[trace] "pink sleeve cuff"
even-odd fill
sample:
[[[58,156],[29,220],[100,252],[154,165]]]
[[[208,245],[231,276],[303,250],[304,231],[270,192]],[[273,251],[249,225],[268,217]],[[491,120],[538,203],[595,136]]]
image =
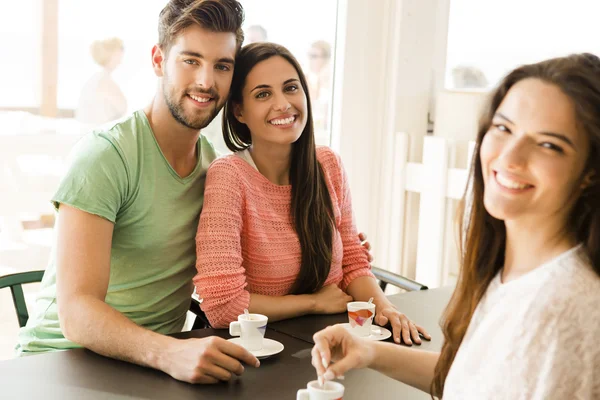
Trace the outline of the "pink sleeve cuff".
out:
[[[350,272],[344,275],[343,279],[341,283],[341,289],[346,291],[351,282],[357,278],[365,276],[369,276],[375,278],[375,277],[371,271],[370,265],[366,266],[368,267],[361,268]]]
[[[250,298],[250,293],[246,290],[244,290],[236,297],[229,302],[225,304],[211,308],[210,310],[203,310],[205,313],[212,327],[218,329],[228,328],[230,323],[237,320],[239,315],[244,313],[244,309],[249,308]]]

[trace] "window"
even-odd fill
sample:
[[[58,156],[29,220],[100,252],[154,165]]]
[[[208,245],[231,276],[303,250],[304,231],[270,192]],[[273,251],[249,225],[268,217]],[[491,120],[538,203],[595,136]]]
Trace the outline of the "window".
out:
[[[144,107],[155,93],[155,83],[156,79],[151,67],[150,55],[152,47],[158,40],[157,27],[159,12],[167,4],[167,0],[105,0],[101,2],[91,2],[76,0],[60,0],[58,21],[59,33],[58,82],[58,108],[75,109],[84,84],[99,68],[93,61],[90,51],[90,46],[94,41],[114,37],[120,38],[123,42],[124,48],[122,63],[114,70],[113,77],[125,96],[128,110],[132,111]]]
[[[116,36],[123,41],[124,49],[122,62],[113,74],[113,78],[125,96],[129,112],[144,107],[155,93],[155,78],[150,63],[150,50],[157,40],[157,25],[159,13],[168,0],[108,0],[101,2],[85,2],[78,0],[60,0],[59,12],[58,99],[58,109],[76,109],[84,85],[99,69],[92,60],[89,48],[94,41]],[[300,2],[293,0],[241,0],[246,15],[244,27],[246,42],[264,40],[275,42],[286,46],[299,60],[310,82],[317,143],[329,145],[333,78],[332,80],[336,29],[337,1],[307,0]],[[212,140],[220,151],[227,152],[221,136],[221,119],[219,115],[203,132]]]
[[[547,58],[585,51],[600,54],[600,46],[597,39],[600,33],[600,26],[597,21],[600,10],[600,2],[585,0],[572,0],[568,2],[541,0],[504,0],[500,2],[473,0],[451,0],[450,7],[446,79],[446,87],[450,89],[489,87],[496,85],[503,76],[518,65],[540,61]]]
[[[0,76],[0,108],[39,108],[41,99],[39,87],[40,83],[41,51],[41,8],[38,0],[23,0],[18,2],[18,8],[13,13],[5,6],[0,14],[0,49],[2,49],[2,72]]]

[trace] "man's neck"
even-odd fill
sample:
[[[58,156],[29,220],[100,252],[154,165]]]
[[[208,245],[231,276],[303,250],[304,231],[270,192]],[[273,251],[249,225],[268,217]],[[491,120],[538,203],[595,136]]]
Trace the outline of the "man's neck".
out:
[[[180,177],[185,177],[192,173],[196,166],[198,158],[197,149],[197,143],[201,131],[188,128],[177,122],[173,117],[169,110],[167,105],[157,96],[144,110],[158,144],[167,161]]]
[[[249,148],[253,160],[261,174],[265,176],[268,180],[277,185],[290,185],[289,173],[291,160],[291,145],[274,145],[267,143],[259,142],[261,143],[254,143],[250,149]]]
[[[537,221],[505,221],[507,236],[505,254],[505,263],[502,277],[503,283],[513,280],[535,269],[576,245],[576,239],[568,233],[566,225],[561,218],[541,218]]]

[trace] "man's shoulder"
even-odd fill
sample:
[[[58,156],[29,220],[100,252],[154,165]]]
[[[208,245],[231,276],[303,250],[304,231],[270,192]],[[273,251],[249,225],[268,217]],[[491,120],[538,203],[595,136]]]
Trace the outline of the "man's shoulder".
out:
[[[104,140],[110,143],[119,151],[128,153],[131,152],[136,153],[140,147],[138,143],[151,133],[151,129],[143,111],[139,110],[121,119],[116,121],[109,125],[104,126],[93,131],[91,135],[99,141]]]
[[[143,151],[143,141],[147,140],[151,131],[148,123],[142,111],[138,111],[134,113],[110,124],[99,127],[84,136],[73,150],[70,158],[74,161],[85,159],[93,160],[96,163],[123,163],[124,165],[135,166],[140,164],[138,159]]]

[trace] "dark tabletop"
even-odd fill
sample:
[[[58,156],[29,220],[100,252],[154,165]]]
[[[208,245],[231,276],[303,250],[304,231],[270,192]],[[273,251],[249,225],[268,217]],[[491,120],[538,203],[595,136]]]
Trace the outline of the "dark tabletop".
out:
[[[336,316],[310,316],[269,325],[266,336],[282,343],[286,348],[278,355],[261,361],[261,368],[246,367],[243,376],[235,378],[230,382],[214,385],[192,385],[177,381],[162,372],[103,357],[84,349],[79,349],[31,356],[0,362],[0,399],[26,399],[35,398],[44,400],[97,399],[265,399],[295,399],[297,389],[306,387],[308,381],[317,379],[310,361],[311,338],[316,331],[332,323],[347,322],[347,317],[343,314]],[[433,336],[432,342],[424,344],[421,348],[437,350],[441,347],[441,333],[437,324],[441,313],[451,294],[451,289],[443,288],[390,296],[391,301],[403,312],[426,327]],[[346,388],[345,400],[373,398],[378,400],[391,399],[430,399],[429,395],[370,370],[350,371],[343,382]],[[203,337],[214,335],[229,338],[227,330],[204,329],[176,334],[180,338]]]
[[[445,287],[431,290],[408,292],[387,297],[396,307],[413,321],[422,326],[432,335],[432,342],[425,342],[419,348],[440,351],[442,343],[439,322],[441,315],[448,302],[454,287]],[[269,324],[269,328],[301,340],[314,343],[312,338],[314,333],[331,325],[349,322],[347,313],[329,315],[311,315],[277,322]],[[392,337],[386,341],[392,341]]]

